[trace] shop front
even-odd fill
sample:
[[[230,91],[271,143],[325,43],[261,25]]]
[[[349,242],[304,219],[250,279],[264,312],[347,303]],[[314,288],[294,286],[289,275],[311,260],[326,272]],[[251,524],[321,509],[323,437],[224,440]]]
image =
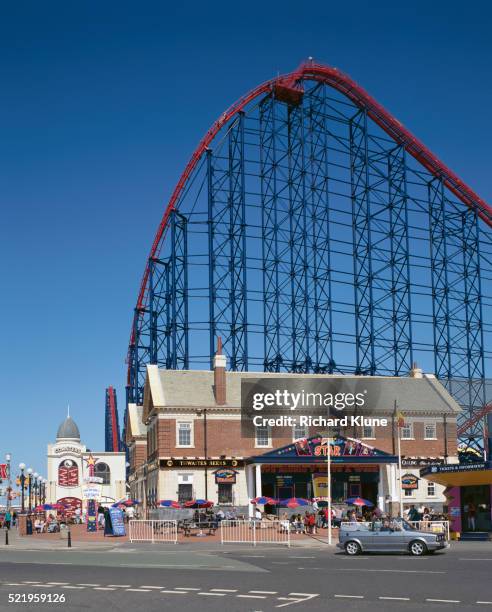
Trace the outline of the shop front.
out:
[[[398,499],[396,488],[396,469],[398,458],[355,439],[341,436],[330,438],[321,435],[317,435],[248,459],[246,463],[248,494],[250,498],[262,495],[278,499],[286,499],[291,497],[327,499],[328,481],[328,452],[330,459],[331,487],[331,496],[333,504],[343,504],[348,497],[362,497],[385,511],[389,511],[388,502],[395,503]]]

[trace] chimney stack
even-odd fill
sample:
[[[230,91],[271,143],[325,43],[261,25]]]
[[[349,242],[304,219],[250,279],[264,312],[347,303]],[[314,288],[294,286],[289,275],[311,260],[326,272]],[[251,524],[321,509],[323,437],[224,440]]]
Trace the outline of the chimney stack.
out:
[[[222,342],[221,337],[218,337],[217,347],[217,351],[214,357],[214,390],[215,400],[217,405],[226,405],[226,358],[222,353]]]
[[[423,373],[422,369],[418,367],[416,362],[414,362],[410,371],[409,375],[413,378],[423,378]]]

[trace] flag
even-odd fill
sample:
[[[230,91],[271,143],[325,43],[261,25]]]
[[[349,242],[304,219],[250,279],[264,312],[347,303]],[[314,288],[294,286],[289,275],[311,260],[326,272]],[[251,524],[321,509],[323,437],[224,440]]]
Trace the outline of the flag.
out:
[[[396,416],[397,416],[397,424],[398,428],[401,428],[405,426],[405,419],[403,413],[400,411],[399,411]]]

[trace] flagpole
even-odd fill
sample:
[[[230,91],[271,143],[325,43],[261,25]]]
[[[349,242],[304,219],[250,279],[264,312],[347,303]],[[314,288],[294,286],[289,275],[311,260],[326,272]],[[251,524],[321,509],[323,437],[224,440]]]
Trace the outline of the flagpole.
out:
[[[328,545],[332,545],[332,521],[331,498],[331,437],[328,437],[327,454],[327,494],[328,498],[327,500],[328,522]]]
[[[401,437],[400,430],[401,428],[398,422],[397,433],[397,437],[398,459],[398,481],[399,503],[399,516],[403,518],[403,509],[402,486],[402,469],[401,446]]]

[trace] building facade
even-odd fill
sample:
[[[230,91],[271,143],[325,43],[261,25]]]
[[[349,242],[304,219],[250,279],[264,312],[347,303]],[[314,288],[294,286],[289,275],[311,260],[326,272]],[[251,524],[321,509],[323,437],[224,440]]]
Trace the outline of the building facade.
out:
[[[47,503],[59,502],[64,504],[70,512],[74,512],[76,508],[85,508],[88,499],[95,499],[99,504],[108,505],[126,497],[125,466],[125,452],[92,452],[81,442],[79,429],[72,417],[68,417],[59,425],[55,444],[48,444],[47,461],[48,466]]]
[[[386,510],[400,501],[397,443],[399,431],[402,457],[401,488],[404,507],[411,504],[426,505],[440,511],[445,500],[442,486],[422,480],[419,470],[424,466],[457,462],[456,443],[456,419],[460,408],[436,379],[414,368],[408,377],[357,377],[358,384],[367,379],[378,379],[380,390],[371,414],[378,425],[367,424],[335,428],[329,432],[317,426],[303,427],[256,427],[253,437],[244,435],[241,419],[241,381],[254,380],[262,382],[276,380],[297,384],[309,381],[342,382],[348,380],[345,376],[226,371],[225,356],[217,354],[213,371],[162,370],[155,365],[148,365],[143,407],[131,405],[129,414],[128,443],[130,450],[130,483],[132,494],[142,499],[144,510],[155,509],[163,499],[183,501],[194,498],[206,498],[219,505],[251,508],[250,499],[260,495],[285,498],[322,496],[326,475],[327,453],[332,457],[332,497],[335,504],[354,494],[364,497]],[[404,413],[404,424],[399,430],[395,418],[395,405]]]

